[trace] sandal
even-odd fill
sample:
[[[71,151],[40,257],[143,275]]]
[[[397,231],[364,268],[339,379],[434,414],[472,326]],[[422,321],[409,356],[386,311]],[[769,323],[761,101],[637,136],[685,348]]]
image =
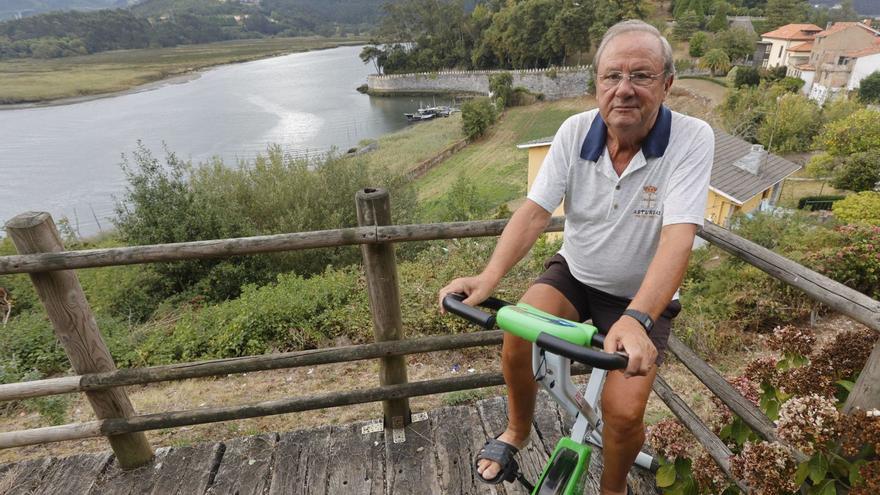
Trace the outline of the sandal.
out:
[[[512,445],[500,440],[496,437],[487,441],[484,446],[477,455],[474,463],[475,469],[478,469],[479,461],[484,459],[498,463],[502,467],[497,475],[490,479],[485,478],[477,470],[477,476],[480,481],[490,484],[499,484],[504,481],[513,482],[516,478],[519,468],[517,461],[512,457],[518,453],[519,449]]]

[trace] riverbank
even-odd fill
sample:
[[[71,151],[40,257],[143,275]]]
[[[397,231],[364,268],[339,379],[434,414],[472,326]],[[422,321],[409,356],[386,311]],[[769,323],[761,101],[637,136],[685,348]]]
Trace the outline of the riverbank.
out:
[[[188,81],[197,76],[198,71],[214,66],[244,62],[295,53],[364,43],[365,39],[351,37],[347,38],[277,38],[250,40],[240,40],[166,48],[112,51],[83,56],[52,59],[13,59],[0,62],[0,109],[63,104],[116,95],[121,93],[151,89],[157,85]]]

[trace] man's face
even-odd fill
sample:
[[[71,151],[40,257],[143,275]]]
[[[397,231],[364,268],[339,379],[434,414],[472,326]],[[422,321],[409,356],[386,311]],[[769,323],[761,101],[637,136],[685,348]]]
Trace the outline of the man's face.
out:
[[[663,56],[661,42],[649,33],[637,32],[629,32],[614,37],[606,46],[598,65],[596,87],[600,113],[611,131],[624,134],[648,132],[652,126],[659,109],[672,83],[672,78],[663,74]],[[657,76],[644,86],[635,83],[625,77],[632,74]],[[611,74],[623,74],[623,79],[616,85],[607,80],[603,81],[603,77]],[[642,76],[642,83],[646,82]]]

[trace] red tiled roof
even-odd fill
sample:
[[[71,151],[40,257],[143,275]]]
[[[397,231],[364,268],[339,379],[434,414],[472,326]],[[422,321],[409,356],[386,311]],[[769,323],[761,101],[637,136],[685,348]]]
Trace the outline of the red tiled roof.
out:
[[[824,37],[844,30],[854,26],[857,26],[866,30],[876,35],[880,35],[880,32],[860,22],[837,22],[831,25],[828,29],[822,31],[815,35],[817,37]]]
[[[773,31],[762,34],[762,37],[790,40],[808,41],[813,39],[816,33],[822,31],[821,28],[813,24],[787,24],[789,25],[782,26]]]
[[[788,48],[788,52],[811,52],[813,45],[813,41],[808,41],[810,42],[805,42]]]
[[[850,57],[857,58],[876,54],[880,53],[880,44],[876,43],[871,46],[858,50],[847,52],[847,56]]]

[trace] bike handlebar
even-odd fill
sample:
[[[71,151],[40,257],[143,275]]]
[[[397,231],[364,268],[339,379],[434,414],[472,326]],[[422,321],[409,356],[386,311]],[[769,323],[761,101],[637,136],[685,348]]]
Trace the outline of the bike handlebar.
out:
[[[628,363],[628,355],[621,353],[609,353],[575,344],[545,332],[540,332],[534,343],[541,348],[556,354],[593,367],[610,370],[625,369]],[[467,297],[463,294],[457,293],[452,293],[443,298],[442,305],[447,311],[461,317],[486,329],[493,329],[496,324],[496,316],[461,302]],[[495,311],[512,304],[502,300],[490,297],[478,305]],[[591,344],[597,346],[604,346],[604,335],[595,332]]]

